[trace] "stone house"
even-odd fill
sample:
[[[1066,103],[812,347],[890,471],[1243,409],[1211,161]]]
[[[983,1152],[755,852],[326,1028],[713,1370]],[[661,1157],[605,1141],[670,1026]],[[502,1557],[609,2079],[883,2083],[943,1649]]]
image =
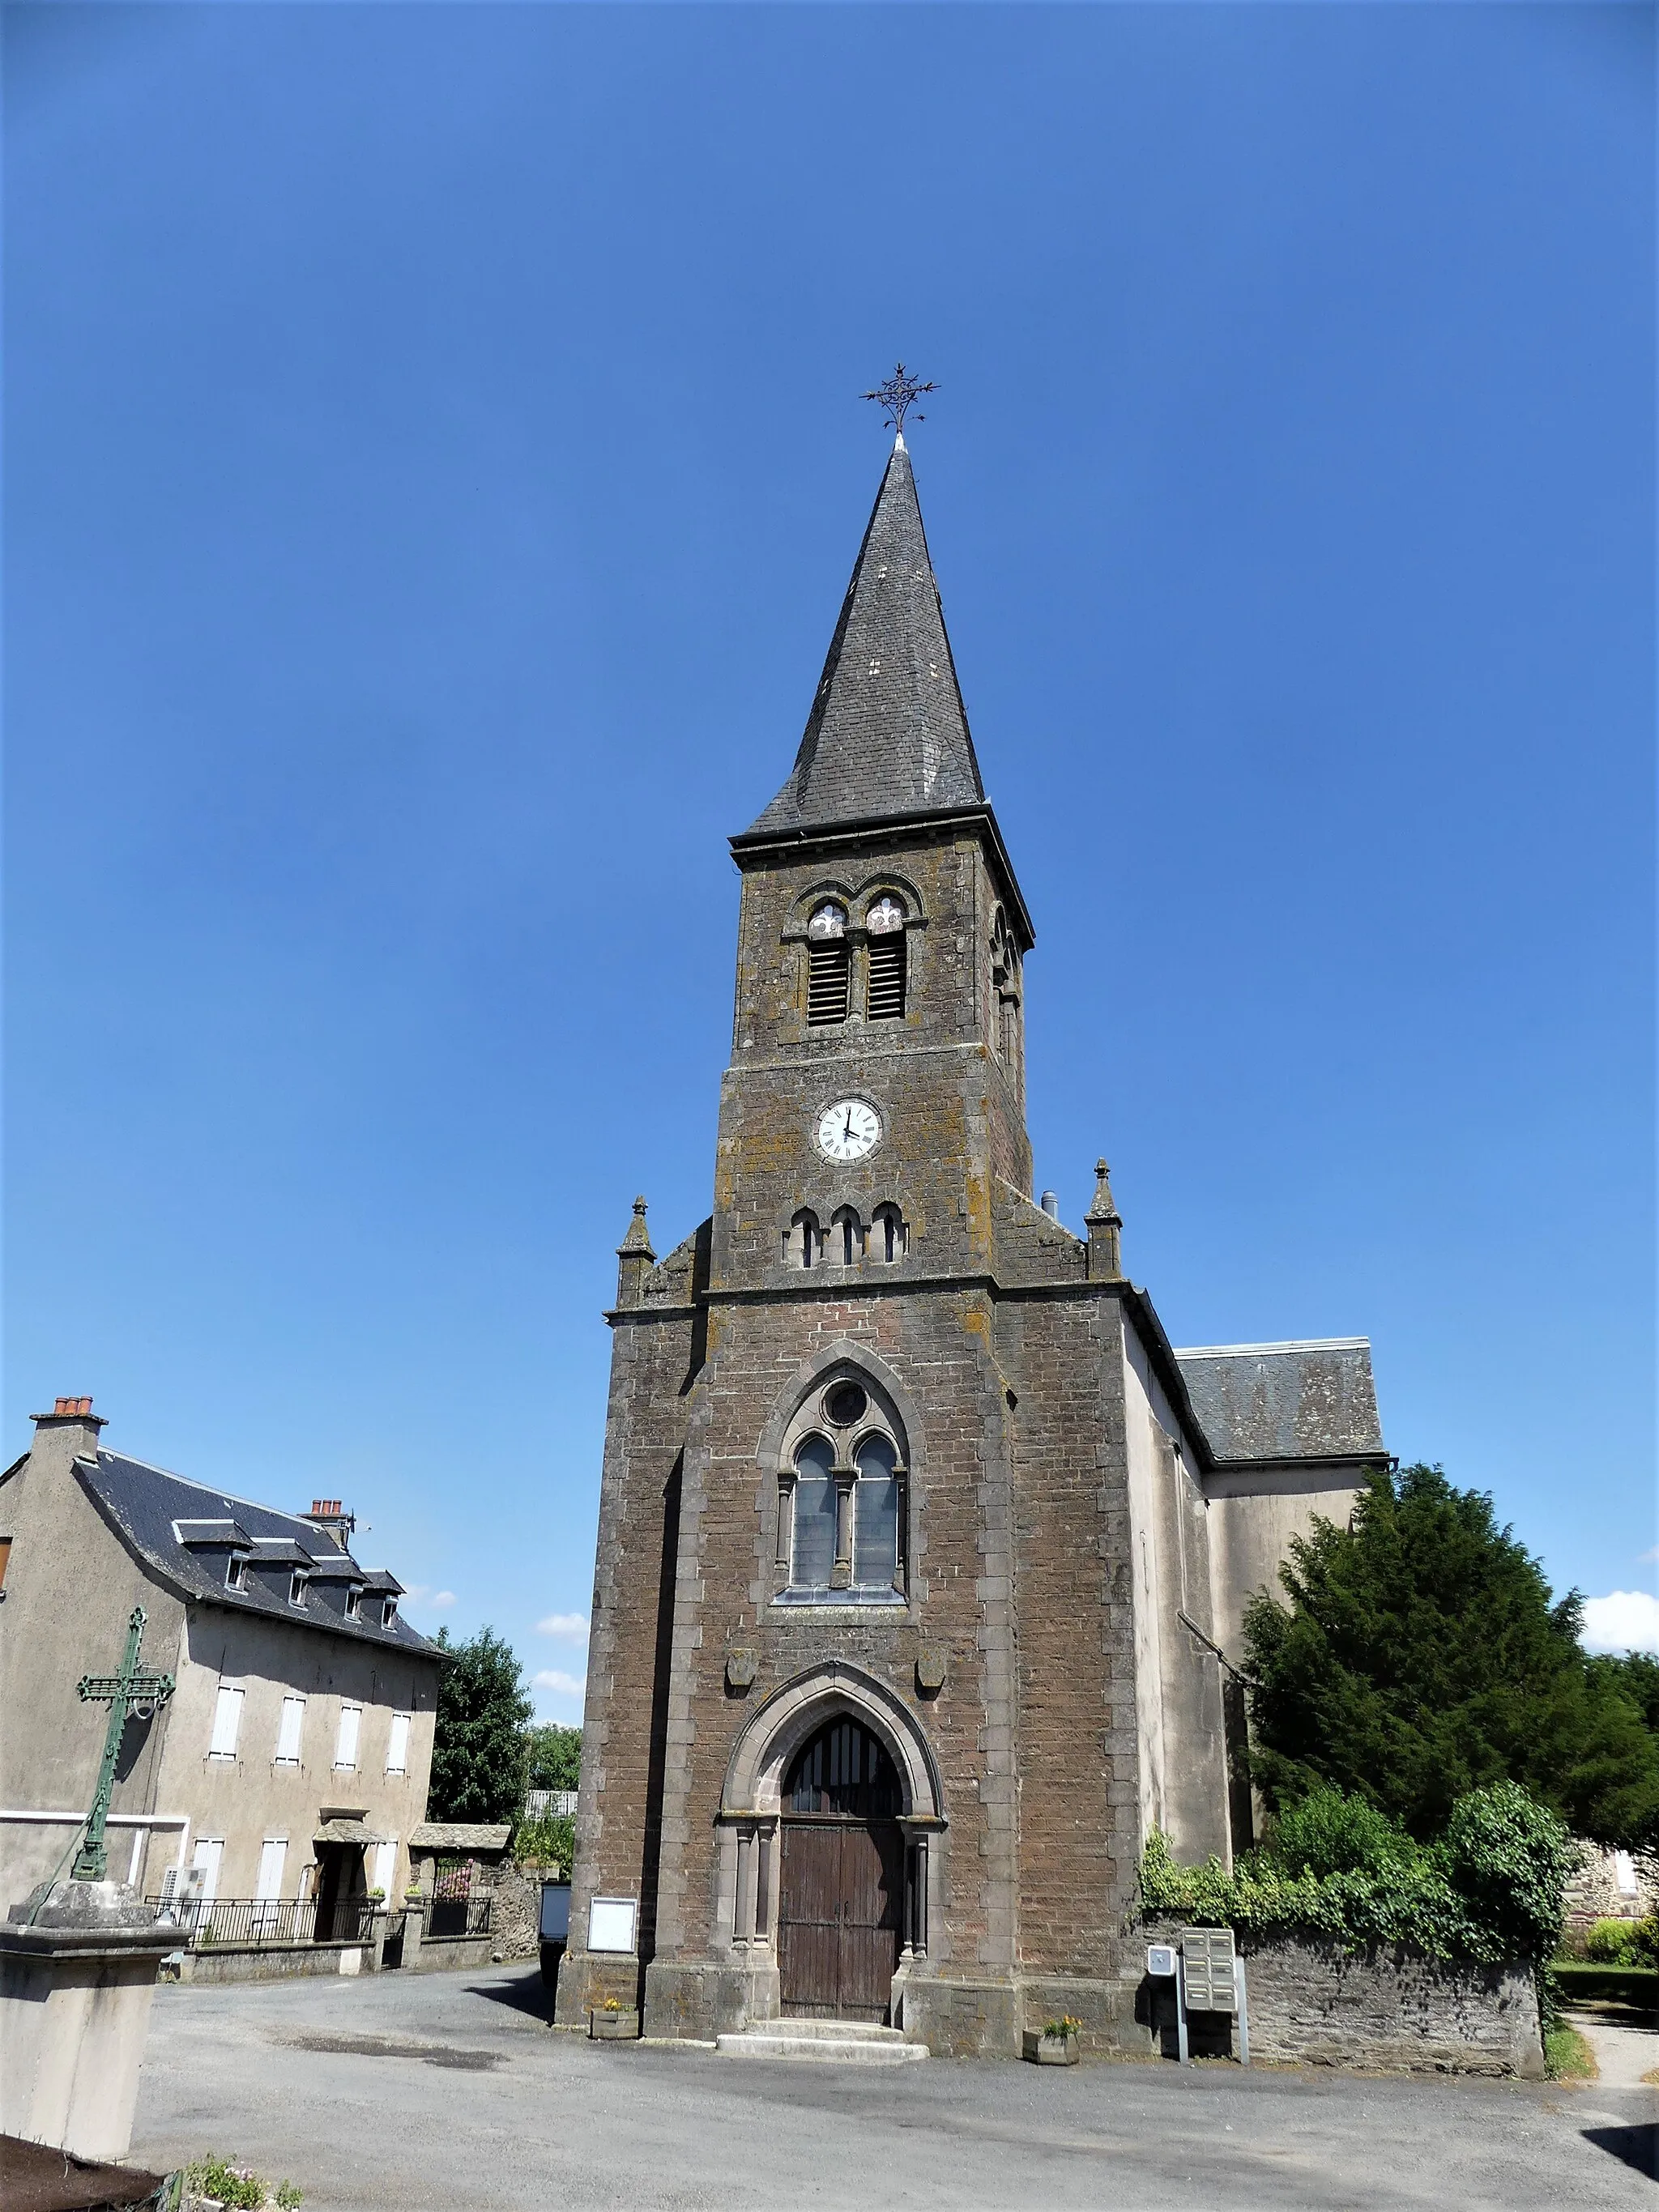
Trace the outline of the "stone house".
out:
[[[95,1791],[109,1708],[77,1698],[78,1680],[117,1666],[133,1607],[144,1609],[143,1662],[175,1678],[172,1699],[128,1723],[117,1766],[108,1832],[110,1874],[158,1896],[197,1867],[205,1896],[224,1901],[315,1899],[319,1938],[340,1906],[378,1887],[394,1898],[409,1875],[408,1838],[424,1817],[441,1655],[399,1615],[398,1579],[360,1566],[347,1547],[353,1524],[335,1501],[318,1501],[308,1516],[283,1512],[103,1449],[89,1399],[58,1400],[53,1413],[36,1417],[33,1444],[0,1479],[0,1914],[52,1873],[75,1841]]]
[[[887,2022],[938,2049],[1018,2053],[1022,2029],[1068,2010],[1102,2046],[1131,2035],[1142,1958],[1122,1933],[1143,1839],[1157,1823],[1182,1856],[1230,1856],[1250,1825],[1249,1790],[1237,1785],[1242,1609],[1316,1513],[1343,1520],[1367,1471],[1387,1463],[1364,1339],[1174,1349],[1148,1294],[1124,1273],[1118,1215],[1103,1162],[1080,1235],[1033,1192],[1024,1061],[1032,921],[980,777],[902,436],[886,468],[792,774],[732,850],[741,876],[732,1057],[721,1085],[712,1215],[659,1260],[641,1200],[620,1250],[568,1948],[557,1988],[562,2021],[615,1996],[657,2035],[707,2037],[781,2014]]]

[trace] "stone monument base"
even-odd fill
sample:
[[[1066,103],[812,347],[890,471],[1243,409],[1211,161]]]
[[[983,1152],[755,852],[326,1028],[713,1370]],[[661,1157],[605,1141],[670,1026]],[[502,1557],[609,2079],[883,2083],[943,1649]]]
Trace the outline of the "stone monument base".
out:
[[[175,1922],[158,1922],[133,1890],[125,1884],[70,1880],[42,1886],[0,1926],[0,2046],[6,2057],[0,2075],[0,2133],[63,2150],[79,2160],[119,2160],[130,2148],[140,2071],[157,1972],[163,1956],[179,1947],[183,1933]]]

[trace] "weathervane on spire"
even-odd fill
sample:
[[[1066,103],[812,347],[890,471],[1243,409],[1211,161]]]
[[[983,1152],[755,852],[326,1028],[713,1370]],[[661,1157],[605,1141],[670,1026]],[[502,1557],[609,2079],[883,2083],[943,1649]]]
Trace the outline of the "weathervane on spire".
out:
[[[861,395],[866,399],[880,403],[885,410],[885,426],[893,428],[901,441],[906,414],[918,396],[935,391],[939,387],[933,381],[919,382],[908,374],[902,362],[899,361],[892,375],[879,386]],[[918,414],[918,421],[925,420],[925,416]]]

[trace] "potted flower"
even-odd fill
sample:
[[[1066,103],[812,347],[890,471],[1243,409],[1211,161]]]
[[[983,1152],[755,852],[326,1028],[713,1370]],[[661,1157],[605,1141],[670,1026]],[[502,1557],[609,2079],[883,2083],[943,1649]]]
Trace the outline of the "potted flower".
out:
[[[624,2007],[616,1996],[606,1997],[601,2005],[589,2008],[590,2039],[599,2040],[635,2040],[640,2037],[640,2018],[637,2008]]]
[[[1082,2022],[1069,2014],[1049,2019],[1040,2031],[1026,2031],[1024,2036],[1024,2057],[1043,2065],[1075,2065],[1079,2060]]]

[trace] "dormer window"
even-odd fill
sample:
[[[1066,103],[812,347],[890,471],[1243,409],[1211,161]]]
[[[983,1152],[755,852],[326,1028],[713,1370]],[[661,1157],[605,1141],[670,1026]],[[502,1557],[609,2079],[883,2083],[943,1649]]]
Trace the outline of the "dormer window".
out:
[[[360,1620],[363,1589],[362,1585],[354,1583],[348,1587],[344,1607],[344,1617],[349,1620]]]
[[[811,1026],[845,1023],[849,1011],[850,949],[846,939],[847,910],[835,901],[826,901],[815,909],[808,922],[807,1020]]]
[[[225,1578],[227,1589],[234,1591],[245,1591],[246,1587],[246,1570],[248,1560],[246,1554],[233,1553],[228,1559]]]
[[[381,1613],[381,1626],[383,1629],[391,1629],[396,1623],[398,1601],[395,1595],[387,1595],[382,1600]]]
[[[305,1602],[306,1589],[310,1577],[307,1570],[295,1569],[291,1575],[289,1601],[290,1607],[302,1607]]]

